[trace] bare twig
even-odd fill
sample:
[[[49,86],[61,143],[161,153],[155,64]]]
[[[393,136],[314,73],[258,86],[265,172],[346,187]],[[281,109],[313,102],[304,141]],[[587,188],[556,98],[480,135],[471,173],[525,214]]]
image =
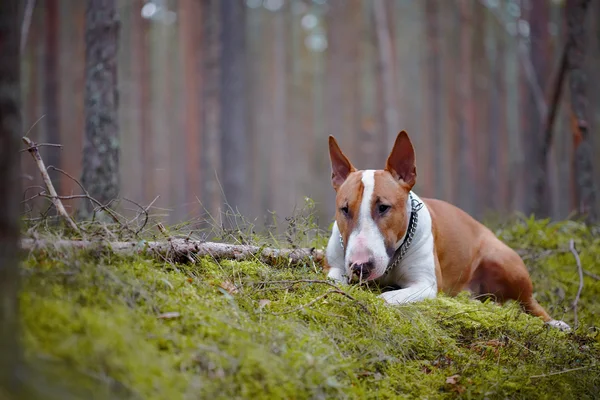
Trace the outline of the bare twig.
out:
[[[333,283],[327,280],[300,279],[298,280],[290,280],[268,281],[264,281],[256,282],[256,284],[268,285],[269,284],[287,284],[291,285],[299,283],[310,283],[323,284],[332,287],[333,289],[327,292],[325,295],[328,293],[337,293],[342,295],[348,298],[358,304],[368,315],[370,312],[365,304],[364,304],[349,294],[344,291]],[[309,303],[309,304],[313,304],[318,298]],[[306,307],[307,305],[303,306]]]
[[[67,200],[81,198],[88,199],[93,205],[97,206],[95,211],[97,210],[106,211],[116,224],[120,225],[124,228],[126,227],[121,221],[117,215],[108,205],[104,205],[93,197],[89,195],[89,193],[81,183],[74,177],[72,175],[61,169],[53,166],[48,166],[46,170],[53,170],[58,172],[66,176],[78,185],[84,194],[82,195],[59,196],[59,198],[63,200]]]
[[[578,303],[584,285],[583,276],[583,271],[579,255],[575,248],[574,240],[572,238],[570,241],[570,249],[573,254],[575,258],[578,269],[579,277],[579,287],[575,298],[572,304],[573,309],[574,313],[574,328],[576,329],[578,325],[578,318],[577,311]]]
[[[530,376],[530,378],[540,378],[552,376],[580,370],[583,370],[593,368],[598,366],[599,365],[596,364],[592,365],[580,367],[575,368],[567,369],[546,374],[536,375]]]
[[[139,216],[139,215],[143,214],[145,215],[145,219],[141,227],[137,230],[135,231],[135,235],[137,235],[142,231],[146,224],[149,218],[147,207],[144,207],[138,203],[132,200],[125,198],[122,199],[126,201],[133,204],[138,207],[141,211],[141,213],[138,213],[134,219],[130,221],[127,222],[127,224],[133,223]]]
[[[22,140],[28,147],[29,152],[32,156],[37,165],[43,180],[50,195],[51,200],[58,212],[65,220],[70,227],[77,233],[82,234],[76,223],[72,219],[67,212],[58,196],[45,167],[44,163],[34,142],[30,139],[24,136]]]
[[[596,280],[600,280],[600,276],[586,270],[583,270],[583,273],[588,276]]]
[[[45,143],[34,143],[34,146],[38,148],[41,147],[53,147],[62,148],[63,146],[59,144]],[[30,151],[30,148],[28,148],[20,150],[20,153],[28,151]]]

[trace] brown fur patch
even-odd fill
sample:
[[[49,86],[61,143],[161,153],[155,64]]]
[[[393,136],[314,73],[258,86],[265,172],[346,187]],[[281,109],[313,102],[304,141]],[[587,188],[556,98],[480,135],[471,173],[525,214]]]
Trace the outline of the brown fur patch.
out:
[[[341,234],[345,245],[348,243],[348,240],[351,233],[355,228],[358,222],[360,206],[362,201],[364,186],[362,182],[362,171],[358,171],[350,174],[343,184],[338,188],[336,198],[336,213],[335,217]],[[348,215],[346,216],[341,210],[343,206],[348,206]]]
[[[395,179],[389,172],[383,170],[375,171],[375,183],[373,201],[371,208],[371,215],[384,238],[386,249],[392,249],[392,254],[395,249],[395,245],[405,234],[408,224],[408,214],[406,211],[406,206],[410,189]],[[388,211],[381,215],[378,207],[382,204],[392,206]]]

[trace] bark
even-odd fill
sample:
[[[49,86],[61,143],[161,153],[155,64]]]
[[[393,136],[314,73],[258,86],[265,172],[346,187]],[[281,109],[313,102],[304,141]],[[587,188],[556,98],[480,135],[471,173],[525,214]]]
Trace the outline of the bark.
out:
[[[548,167],[548,160],[553,138],[554,123],[559,110],[561,96],[567,71],[568,59],[567,55],[570,47],[570,41],[566,42],[561,57],[557,73],[553,83],[549,110],[544,122],[543,138],[540,147],[538,158],[538,174],[536,178],[534,195],[535,197],[534,204],[542,204],[548,197],[549,178]]]
[[[201,30],[198,22],[202,16],[202,8],[200,2],[193,0],[179,0],[180,12],[180,33],[181,53],[183,57],[184,77],[184,94],[185,98],[184,113],[184,129],[186,153],[186,180],[187,202],[192,201],[191,213],[195,216],[200,211],[198,202],[191,200],[196,198],[200,199],[202,195],[201,185],[202,181],[201,168],[201,154],[202,132],[201,128],[202,92],[202,75],[199,71],[202,63],[202,39]]]
[[[85,97],[86,117],[82,172],[82,183],[92,197],[105,204],[118,197],[120,183],[119,174],[119,136],[118,113],[117,70],[117,54],[119,23],[116,7],[116,0],[88,0],[86,12],[86,86]],[[87,216],[91,211],[89,204],[85,203],[82,206],[82,216]]]
[[[544,147],[543,140],[543,122],[547,113],[541,113],[536,105],[536,96],[534,90],[530,90],[527,106],[525,140],[525,150],[528,160],[533,167],[527,176],[528,196],[527,194],[528,204],[526,209],[527,213],[533,212],[536,216],[543,218],[549,216],[551,200],[545,183],[542,193],[536,194],[539,187],[537,183],[542,179],[546,180],[545,173],[545,168],[541,168],[540,149]],[[549,6],[547,2],[532,2],[529,20],[531,32],[531,45],[530,56],[534,74],[529,84],[545,89],[549,80],[550,50],[550,39],[548,30],[549,14]]]
[[[220,1],[221,23],[220,35],[221,47],[220,58],[221,78],[220,105],[222,111],[220,115],[221,135],[221,181],[226,201],[231,208],[244,214],[248,207],[246,195],[247,169],[247,143],[246,130],[245,77],[246,49],[245,40],[245,6],[242,1]],[[275,151],[283,151],[283,149],[275,149]]]
[[[293,210],[289,195],[290,180],[288,174],[290,170],[287,163],[288,157],[286,106],[287,99],[286,86],[286,67],[287,61],[286,52],[287,30],[285,24],[285,8],[273,14],[273,38],[272,42],[273,48],[273,56],[272,67],[274,72],[271,79],[273,91],[272,95],[273,103],[272,113],[273,119],[272,140],[271,144],[273,151],[270,160],[271,164],[269,168],[270,174],[270,196],[273,202],[273,210],[281,219]]]
[[[0,187],[4,188],[0,192],[0,355],[0,395],[16,392],[19,388],[17,373],[20,369],[21,354],[19,341],[18,304],[17,296],[19,285],[18,254],[19,232],[19,202],[21,194],[19,151],[19,140],[22,130],[20,88],[20,53],[19,0],[1,0],[0,5]]]
[[[203,148],[202,170],[207,172],[204,179],[203,207],[217,219],[217,214],[221,206],[221,191],[217,177],[220,173],[221,157],[220,135],[221,131],[220,116],[221,112],[220,95],[220,57],[220,38],[219,33],[221,24],[218,17],[220,13],[220,4],[218,0],[204,0],[205,11],[202,16],[203,26],[204,46],[203,51],[205,55],[203,70],[203,75],[205,79],[205,85],[203,89],[203,117],[204,123],[203,130],[205,134],[205,144]]]
[[[399,125],[398,104],[396,93],[395,65],[391,31],[388,22],[388,17],[389,11],[386,6],[387,2],[384,0],[373,0],[373,10],[375,25],[378,47],[378,54],[380,69],[378,79],[381,79],[383,93],[384,109],[384,137],[387,142],[387,147],[391,148],[400,129]]]
[[[427,163],[428,168],[432,169],[432,178],[430,184],[430,196],[442,197],[445,192],[445,183],[443,179],[444,167],[439,153],[445,150],[439,146],[441,139],[442,100],[441,93],[442,88],[440,58],[440,42],[438,22],[438,3],[434,0],[427,0],[423,3],[425,7],[425,25],[427,45],[427,51],[425,72],[427,85],[426,89],[425,114],[426,123],[425,126],[425,134],[429,135],[430,142],[427,148],[433,159],[433,163]]]
[[[475,144],[472,140],[475,132],[475,107],[472,75],[473,53],[472,49],[473,27],[473,15],[472,2],[468,0],[461,0],[460,7],[460,72],[457,84],[458,89],[459,117],[459,168],[458,181],[460,206],[471,213],[476,199],[471,188],[476,187],[475,176]]]
[[[44,122],[46,137],[44,141],[50,143],[60,144],[59,101],[59,59],[60,55],[59,40],[59,5],[58,0],[45,0],[45,16],[46,22],[44,62],[44,88],[43,90],[45,115]],[[48,148],[44,157],[51,166],[61,168],[61,153],[55,148]],[[60,187],[61,179],[59,173],[51,172],[50,176],[55,186]]]
[[[21,248],[28,251],[45,250],[73,250],[82,249],[86,250],[103,249],[110,250],[117,254],[126,255],[136,254],[153,256],[162,261],[189,263],[195,263],[196,258],[208,256],[217,260],[226,259],[241,261],[246,260],[257,260],[270,265],[275,265],[283,262],[289,266],[297,266],[313,262],[318,265],[323,265],[324,255],[323,251],[312,248],[280,249],[247,245],[235,245],[223,243],[197,241],[185,239],[171,239],[166,241],[146,242],[105,242],[58,240],[45,240],[23,239],[21,243]]]
[[[596,189],[593,177],[593,161],[594,155],[589,133],[588,99],[586,90],[587,78],[584,67],[586,47],[585,16],[590,0],[567,0],[566,7],[566,13],[568,28],[568,39],[571,43],[568,54],[569,83],[571,98],[570,98],[572,117],[572,123],[575,155],[574,162],[574,168],[577,186],[576,192],[578,209],[580,213],[586,215],[588,222],[595,222],[597,218]]]
[[[137,122],[137,130],[136,134],[140,139],[140,144],[141,162],[142,166],[149,166],[153,164],[153,159],[151,151],[151,140],[149,140],[151,131],[150,114],[151,109],[150,78],[150,65],[148,53],[148,44],[149,24],[147,20],[141,16],[141,12],[133,12],[131,18],[131,44],[129,45],[132,55],[132,74],[136,82],[132,86],[133,93],[132,95],[135,106],[133,108]],[[147,168],[142,168],[142,174],[136,178],[141,180],[141,190],[142,194],[140,200],[147,202],[151,201],[156,195],[155,182]],[[141,10],[146,0],[136,0],[132,6],[137,10]]]

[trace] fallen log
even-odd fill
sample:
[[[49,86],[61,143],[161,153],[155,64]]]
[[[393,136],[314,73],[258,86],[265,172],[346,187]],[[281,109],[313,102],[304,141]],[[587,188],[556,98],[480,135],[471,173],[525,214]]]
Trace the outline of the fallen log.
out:
[[[217,260],[228,259],[226,260],[247,261],[258,260],[270,265],[274,265],[283,262],[288,265],[295,266],[309,263],[319,265],[323,265],[324,251],[313,248],[281,249],[248,245],[236,245],[224,243],[208,242],[174,238],[166,241],[112,242],[104,241],[46,240],[24,239],[20,242],[22,249],[27,251],[73,249],[90,250],[105,249],[121,255],[147,255],[172,262],[189,263],[194,263],[197,258],[208,256]]]

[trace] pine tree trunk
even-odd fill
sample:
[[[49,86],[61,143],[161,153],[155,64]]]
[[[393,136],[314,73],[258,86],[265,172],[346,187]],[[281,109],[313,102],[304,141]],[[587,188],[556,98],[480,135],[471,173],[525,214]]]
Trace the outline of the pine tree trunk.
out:
[[[386,147],[391,148],[400,129],[399,125],[398,104],[396,94],[397,89],[395,74],[394,55],[392,37],[390,27],[388,21],[389,7],[389,3],[383,0],[373,0],[373,12],[377,37],[379,64],[380,68],[378,77],[381,81],[381,85],[383,93],[383,103],[384,117],[383,121],[384,131],[384,138],[387,143]]]
[[[50,143],[61,144],[60,135],[61,129],[59,121],[60,114],[59,77],[59,65],[60,51],[59,44],[60,40],[59,29],[60,25],[59,16],[59,4],[58,0],[45,0],[45,40],[44,63],[43,74],[44,78],[43,95],[43,101],[45,113],[44,122],[45,132],[46,136],[45,141]],[[61,161],[61,153],[55,148],[50,147],[41,151],[46,161],[47,165],[62,168]],[[49,174],[55,187],[60,187],[61,183],[61,178],[60,174],[54,171],[49,171]]]
[[[201,168],[202,142],[202,121],[201,117],[202,103],[202,76],[199,72],[202,64],[202,42],[201,25],[197,23],[202,17],[202,4],[195,0],[179,0],[180,12],[180,35],[181,51],[183,58],[185,107],[184,112],[184,126],[186,149],[186,192],[186,202],[196,198],[202,198],[202,190],[201,186],[202,180]],[[196,217],[200,210],[198,202],[193,202],[189,211]]]
[[[588,99],[586,91],[587,79],[584,67],[586,46],[585,23],[586,10],[590,2],[589,0],[567,0],[566,9],[570,46],[568,56],[569,82],[571,101],[572,123],[575,155],[574,168],[577,185],[577,204],[579,212],[586,215],[588,222],[594,222],[597,218],[596,190],[593,178],[593,160],[594,156],[589,133]]]
[[[17,377],[20,361],[18,318],[18,303],[17,298],[19,283],[18,258],[19,238],[19,202],[21,194],[19,144],[22,131],[20,96],[20,62],[19,45],[20,41],[19,18],[19,0],[1,0],[0,5],[0,188],[0,259],[0,394],[7,392],[15,392],[18,388]]]
[[[221,167],[222,184],[227,203],[231,208],[244,214],[248,210],[246,185],[248,164],[246,155],[248,150],[246,133],[245,74],[246,51],[245,40],[245,5],[240,1],[222,1],[220,4],[221,38],[221,56],[220,60],[221,74],[221,96],[220,100],[221,108]]]
[[[92,197],[105,204],[116,198],[119,193],[119,140],[117,74],[117,54],[119,23],[116,8],[116,0],[88,0],[86,12],[86,83],[85,96],[86,118],[82,169],[82,183]],[[92,206],[87,202],[82,205],[82,216],[90,216]]]
[[[203,207],[216,219],[220,218],[218,214],[222,201],[219,180],[221,176],[221,153],[220,136],[221,132],[220,117],[221,112],[220,101],[220,56],[220,4],[218,0],[203,0],[203,11],[202,15],[203,29],[203,51],[205,56],[203,64],[203,73],[205,84],[203,88],[203,122],[204,140],[202,163],[202,170],[206,172],[204,176]]]

